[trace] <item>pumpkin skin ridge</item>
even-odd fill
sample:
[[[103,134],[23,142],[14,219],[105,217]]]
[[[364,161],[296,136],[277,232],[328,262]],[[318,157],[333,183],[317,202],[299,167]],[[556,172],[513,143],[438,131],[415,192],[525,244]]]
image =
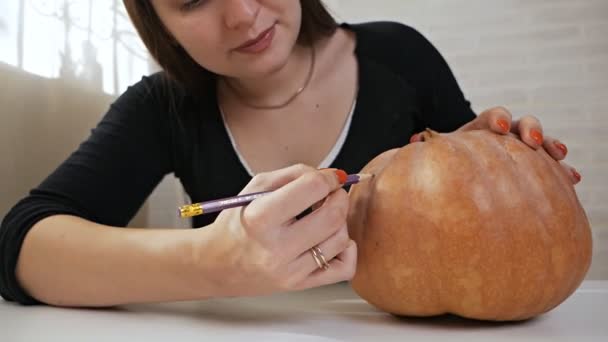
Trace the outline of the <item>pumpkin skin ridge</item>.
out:
[[[576,261],[570,261],[574,265],[584,265],[584,267],[575,268],[574,266],[570,269],[574,272],[567,272],[567,279],[569,279],[570,286],[564,286],[563,293],[556,295],[556,298],[552,301],[553,305],[548,311],[556,307],[569,298],[580,285],[591,264],[591,256],[593,247],[590,232],[590,225],[579,221],[583,219],[588,223],[588,219],[585,213],[568,176],[565,175],[562,169],[554,168],[546,168],[551,170],[555,176],[561,180],[563,188],[567,189],[567,207],[576,208],[579,214],[574,216],[574,222],[572,222],[571,228],[566,231],[570,238],[576,239],[577,241],[584,240],[584,243],[572,243],[572,252],[568,259],[571,260],[576,258]],[[544,150],[543,157],[547,163],[557,163]],[[581,250],[580,246],[589,246],[589,249]],[[589,225],[589,229],[582,228]]]
[[[544,309],[543,302],[542,286],[550,276],[547,270],[538,265],[548,264],[549,256],[545,248],[536,249],[532,248],[533,252],[529,252],[529,256],[518,261],[509,263],[509,270],[503,271],[505,277],[504,282],[513,285],[500,293],[498,297],[511,296],[512,300],[500,300],[501,308],[495,308],[503,313],[501,317],[493,317],[494,319],[509,320],[524,320],[532,313],[539,313]],[[504,150],[506,153],[499,153],[493,157],[506,161],[498,173],[500,178],[505,174],[517,174],[522,165],[522,161],[535,157],[536,151],[522,144],[513,145],[512,139],[518,139],[514,135],[510,135],[495,139],[485,139],[487,144],[479,147],[482,156],[487,156],[485,152],[495,150]],[[516,208],[519,203],[524,204],[526,199],[517,192],[513,193],[512,189],[522,189],[528,187],[530,179],[535,178],[535,174],[528,177],[523,176],[508,178],[506,189],[497,192],[504,195],[496,199],[493,205],[499,208],[503,208],[508,211],[513,210],[513,202]],[[517,224],[516,219],[511,214],[509,218],[511,228],[507,228],[506,222],[503,231],[509,235],[506,241],[511,241],[515,250],[530,249],[526,240],[522,241],[516,230]],[[528,212],[529,219],[537,222],[533,236],[536,243],[546,245],[553,242],[544,240],[543,236],[551,237],[542,231],[548,225],[544,217],[536,212]],[[501,184],[492,187],[499,189]],[[489,192],[496,194],[497,190]],[[495,223],[500,225],[501,221]]]
[[[536,296],[537,300],[530,303],[530,307],[537,307],[531,310],[532,314],[525,315],[521,314],[514,315],[507,319],[527,319],[530,315],[535,316],[549,311],[557,306],[573,293],[572,292],[579,286],[586,271],[577,276],[573,273],[567,274],[560,279],[563,284],[571,283],[571,286],[563,285],[561,291],[553,289],[553,293],[549,300],[543,305],[537,304],[543,300],[543,296]],[[573,208],[577,208],[577,211],[584,212],[575,194],[574,188],[565,174],[561,173],[561,169],[550,167],[550,165],[544,165],[543,170],[551,170],[556,180],[561,183],[562,189],[567,189],[567,195],[561,198],[562,202],[566,196],[569,203],[566,207]],[[526,149],[524,153],[517,154],[525,163],[530,164],[530,158],[542,159],[539,163],[549,164],[550,163],[558,164],[555,160],[548,155],[544,149],[535,150],[531,149]],[[543,194],[542,198],[551,198],[548,187],[539,187]],[[542,215],[537,215],[543,222],[542,229],[545,229],[553,225],[547,224],[547,218]],[[581,259],[585,257],[585,253],[576,250],[576,253],[572,252],[573,257]],[[552,279],[559,278],[551,269],[547,274],[547,278]],[[547,251],[556,243],[554,238],[549,243],[544,246]],[[541,179],[545,178],[537,168],[535,168],[536,178]],[[583,230],[584,224],[573,224],[577,230]],[[557,238],[557,244],[564,247],[565,243],[559,243],[567,239],[561,238]],[[522,162],[509,153],[507,153],[518,165]],[[518,177],[524,180],[529,184],[532,177]],[[561,229],[562,235],[566,234],[573,229]],[[573,248],[567,247],[563,249],[575,251],[576,244]],[[578,262],[569,262],[569,264],[576,265]],[[552,212],[557,211],[552,204]],[[492,143],[498,143],[491,139]],[[575,215],[575,219],[581,216]],[[575,269],[573,266],[568,269]],[[584,244],[578,244],[579,247]],[[541,154],[540,158],[537,154]]]
[[[480,276],[480,287],[484,287],[484,291],[479,291],[480,303],[475,309],[467,308],[465,303],[449,303],[449,313],[463,317],[477,319],[482,316],[489,320],[497,320],[501,317],[491,315],[486,311],[499,307],[501,312],[513,312],[513,302],[504,300],[503,298],[504,289],[502,285],[505,281],[499,281],[498,278],[506,278],[506,283],[512,283],[514,278],[518,275],[511,263],[493,278],[488,278],[491,273],[488,269],[492,259],[502,260],[495,255],[509,254],[507,248],[500,250],[501,244],[494,236],[496,232],[485,227],[500,225],[500,221],[496,221],[491,212],[481,212],[477,214],[482,216],[478,224],[474,224],[476,242],[474,246],[481,261],[474,265],[469,267],[469,271]],[[470,159],[473,165],[470,169],[488,171],[482,175],[476,174],[471,183],[482,189],[488,189],[495,188],[491,177],[486,176],[496,174],[491,170],[496,168],[494,161],[496,156],[492,159],[488,158],[485,152],[493,147],[481,144],[476,154],[470,147],[471,139],[487,133],[483,131],[472,131],[461,135],[461,139],[455,140],[448,135],[444,139],[448,139],[450,144],[456,146],[462,156],[466,152],[467,156],[461,159]],[[496,191],[482,191],[486,197],[485,202],[491,207],[505,207],[505,200],[500,196],[496,196]],[[499,155],[500,159],[508,161],[507,166],[514,168],[513,157],[507,153]],[[503,229],[499,233],[507,236],[508,240],[513,241],[513,233],[511,229]],[[494,248],[485,248],[484,243],[493,242]],[[488,282],[495,285],[491,292],[486,285]],[[473,204],[477,207],[481,206],[479,201],[472,199]],[[489,140],[490,144],[501,144],[497,141]],[[511,296],[516,293],[511,290]],[[448,281],[454,285],[455,281]],[[443,262],[444,266],[450,263]],[[454,290],[455,294],[460,291]],[[473,310],[477,310],[476,314]]]
[[[554,288],[553,293],[539,313],[545,313],[556,307],[569,297],[580,284],[582,280],[583,273],[571,272],[566,272],[561,276],[555,273],[555,269],[552,267],[548,269],[550,274],[549,278],[553,280],[559,279],[563,285],[560,290]],[[573,243],[566,243],[561,241],[569,241],[568,236],[573,234],[573,230],[581,230],[584,225],[577,225],[577,222],[572,222],[567,229],[556,229],[562,235],[553,239],[551,246],[544,246],[549,253],[549,264],[554,266],[554,257],[550,251],[557,247],[563,250],[571,250],[570,255],[566,259],[568,264],[573,265],[587,264],[585,253],[583,253],[576,247],[584,245],[580,243],[569,246]],[[542,171],[550,170],[561,188],[566,193],[557,204],[563,207],[571,208],[575,208],[579,211],[580,203],[577,198],[573,187],[568,178],[559,169],[552,167],[548,164],[559,164],[548,155],[542,148],[537,151],[545,166]],[[554,224],[547,224],[547,219],[545,216],[544,221],[544,227],[554,230]],[[541,189],[544,193],[544,198],[551,198],[547,187]],[[561,212],[552,201],[552,212],[557,213]],[[535,170],[539,179],[548,178],[541,176],[541,171]],[[572,271],[576,271],[576,267],[566,267]],[[531,155],[526,155],[526,159],[532,157]],[[578,215],[574,215],[574,219],[577,219]],[[586,240],[584,236],[580,237]]]
[[[362,169],[361,173],[370,173],[374,175],[373,178],[365,182],[352,185],[349,192],[349,215],[356,213],[363,217],[356,219],[363,221],[368,227],[367,214],[367,208],[358,209],[357,206],[364,205],[364,201],[352,201],[353,194],[361,190],[361,197],[372,196],[377,192],[375,185],[374,188],[370,185],[375,183],[379,176],[378,165],[387,163],[393,160],[400,149],[391,149],[380,154],[371,161]],[[370,230],[366,229],[354,231],[349,227],[349,235],[356,241],[367,241]],[[360,273],[369,274],[368,265],[361,262],[362,258],[358,258],[357,262],[356,273]],[[372,292],[379,292],[375,282],[368,282],[368,285],[374,288]],[[367,301],[382,311],[381,305],[374,303],[373,298]],[[367,253],[365,249],[358,246],[358,254]],[[351,285],[354,285],[353,281],[351,279]]]
[[[557,306],[571,295],[580,284],[582,280],[579,276],[573,275],[569,277],[562,277],[562,283],[570,283],[572,286],[562,286],[561,292],[554,289],[552,295],[548,301],[549,304],[539,305],[543,300],[543,296],[536,296],[536,301],[530,301],[528,305],[532,314],[514,313],[508,317],[502,319],[511,320],[523,320],[549,311]],[[526,159],[526,163],[531,158],[539,158],[534,153],[542,154],[542,157],[545,163],[557,163],[544,150],[540,149],[537,152],[531,149],[521,154],[522,159]],[[569,189],[573,189],[572,185],[564,174],[557,176],[558,169],[551,167],[544,167],[549,170],[563,183],[561,184]],[[569,202],[575,200],[577,203],[569,203],[569,207],[577,208],[578,201],[576,197],[569,192],[568,198]],[[537,217],[543,222],[541,227],[545,228],[550,226],[545,218],[541,215]],[[586,255],[583,253],[572,253],[574,257],[582,258]],[[544,199],[550,197],[546,189],[542,187]],[[513,158],[513,155],[506,153],[516,164],[520,164],[517,158]],[[554,278],[558,277],[550,271],[546,278]],[[529,184],[530,177],[521,177],[518,179],[525,179]],[[544,177],[537,173],[537,178],[541,179]],[[581,230],[584,225],[578,225],[578,230]],[[546,245],[545,248],[548,252],[550,246]],[[493,144],[498,143],[497,141],[490,140]],[[519,311],[526,311],[523,306]],[[459,312],[453,312],[454,314],[461,315]],[[561,230],[567,232],[568,230],[563,229]],[[558,239],[559,242],[565,239]],[[581,272],[582,275],[587,272]],[[583,268],[588,269],[588,266]],[[570,269],[574,269],[572,266]]]
[[[568,283],[569,285],[563,287],[561,293],[556,291],[556,292],[549,305],[548,311],[556,307],[569,297],[580,284],[581,280],[581,273],[577,272],[575,267],[570,267],[571,272],[565,272],[563,279],[564,283]],[[577,247],[582,245],[572,241],[573,234],[578,235],[581,234],[574,231],[580,231],[581,224],[579,226],[577,217],[575,216],[570,224],[570,228],[564,232],[564,240],[569,242],[571,252],[567,259],[571,265],[580,265],[584,263],[587,264],[584,253]],[[556,170],[552,169],[555,176],[561,178],[564,189],[567,186],[567,194],[564,205],[565,206],[574,208],[580,205],[569,180],[564,174],[560,175],[556,174]],[[547,163],[555,162],[549,156],[545,154],[545,159]],[[586,239],[584,236],[580,236],[576,240]]]
[[[448,139],[450,144],[457,145],[459,150],[466,151],[467,156],[462,158],[472,162],[471,170],[485,170],[491,167],[491,162],[485,158],[484,153],[475,153],[470,145],[470,136],[478,134],[473,130],[470,134],[462,135],[460,140],[451,139],[449,135],[441,139]],[[495,255],[496,249],[482,248],[479,240],[486,240],[491,239],[483,229],[478,229],[475,234],[478,242],[476,244],[480,260],[491,260]],[[494,306],[498,305],[502,305],[504,309],[505,302],[496,299],[499,298],[500,289],[496,289],[497,294],[492,295],[486,291],[480,291],[481,303],[493,303]],[[473,314],[469,313],[461,307],[465,304],[458,304],[450,303],[449,309],[449,313],[452,314],[473,319],[483,313]],[[491,183],[491,178],[475,176],[470,182],[483,189],[494,187]],[[486,212],[480,212],[481,218],[480,222],[486,222],[482,225],[487,226],[495,225],[495,218],[490,215]],[[486,275],[486,277],[481,279],[481,283],[488,283],[487,274],[483,269],[485,264],[482,262],[473,266],[477,271]],[[485,191],[484,195],[490,196],[484,200],[491,202],[490,206],[494,206],[499,199],[491,192]],[[508,276],[513,274],[512,268],[502,271],[502,276]],[[500,233],[510,236],[507,239],[511,239],[511,231],[507,229]],[[485,311],[485,307],[492,304],[479,305],[478,310]],[[499,283],[493,279],[489,279],[489,283]],[[473,199],[471,200],[479,207],[480,203]],[[450,264],[442,262],[445,266]]]
[[[430,266],[431,272],[437,280],[433,282],[434,288],[429,291],[433,291],[438,299],[433,304],[434,309],[424,313],[424,315],[433,316],[446,314],[453,310],[450,308],[454,305],[443,298],[445,293],[452,290],[444,285],[449,282],[445,282],[445,269],[442,265],[447,264],[439,258],[438,262],[431,256],[423,260],[428,264],[436,263],[435,267]],[[418,155],[428,148],[424,145],[433,144],[437,144],[444,149],[445,153],[454,153],[454,146],[449,145],[440,140],[429,140],[422,143],[414,144],[415,150],[411,151],[410,157],[428,164],[441,163],[441,156],[437,156],[433,154],[428,154],[421,159]],[[441,227],[436,224],[432,219],[424,218],[428,215],[427,210],[419,211],[414,208],[408,207],[407,210],[411,213],[407,216],[412,216],[415,214],[424,220],[428,229],[432,226],[437,232],[436,244],[444,249],[444,241]],[[420,236],[421,230],[417,229],[410,232],[415,234],[416,240],[413,244],[416,251],[424,241],[421,242]],[[402,153],[398,154],[395,158],[407,158],[405,149]],[[433,199],[426,199],[430,206],[438,206]],[[410,312],[394,312],[398,315],[406,315]],[[426,265],[420,265],[416,269],[422,269]],[[386,168],[387,172],[395,169]],[[416,304],[419,300],[412,300]],[[459,226],[459,224],[454,224],[454,226]]]
[[[487,192],[491,200],[490,206],[501,208],[507,211],[512,210],[513,203],[519,203],[523,201],[520,195],[512,199],[512,190],[510,195],[509,190],[522,188],[522,178],[518,177],[505,180],[503,174],[514,174],[521,163],[509,152],[494,154],[490,154],[495,151],[508,150],[508,139],[486,139],[484,144],[478,144],[478,170],[485,170],[485,174],[478,179],[484,180],[486,188],[491,189]],[[495,279],[489,279],[489,283],[492,284],[493,294],[489,293],[487,287],[483,291],[485,295],[484,302],[484,310],[492,309],[502,312],[502,316],[493,316],[484,311],[483,315],[492,320],[507,319],[511,320],[520,317],[523,312],[530,311],[532,307],[539,306],[526,300],[526,305],[517,305],[516,300],[523,301],[527,294],[520,291],[529,276],[522,274],[522,270],[517,261],[503,265],[503,269],[497,273]],[[513,228],[515,224],[511,216],[508,221],[501,222],[493,217],[485,223],[486,228],[495,225],[503,225],[502,233],[506,236],[506,241],[512,241],[516,249],[520,249],[526,244],[518,240]],[[493,260],[503,258],[508,254],[508,248],[499,249],[495,246],[486,249],[486,260]],[[469,144],[474,144],[470,137],[487,134],[483,131],[474,131],[466,136],[462,136],[461,142],[469,147]],[[486,236],[482,240],[489,241],[488,232],[492,229],[481,229],[481,234]],[[514,284],[506,289],[502,284]],[[512,300],[504,300],[505,296],[515,298]],[[503,163],[502,167],[497,168],[497,163]],[[459,311],[454,313],[463,316],[463,312]],[[501,253],[502,257],[496,257],[497,252]],[[527,149],[525,153],[531,153]],[[498,241],[494,243],[501,245]],[[546,274],[542,275],[546,278]]]
[[[372,193],[383,187],[376,185],[379,180],[383,179],[382,175],[386,170],[383,163],[375,159],[361,172],[373,173],[377,176],[371,182],[367,182],[364,184],[358,184],[352,187],[351,194],[361,190],[363,196],[367,196],[370,191],[366,188],[371,188]],[[359,291],[375,293],[377,296],[367,297],[368,302],[381,310],[385,310],[387,308],[376,301],[378,300],[384,302],[390,301],[390,298],[382,298],[382,292],[383,291],[378,291],[378,284],[375,282],[367,282],[364,289],[359,289]],[[383,276],[390,273],[390,271],[384,272],[369,269],[366,264],[364,268],[358,268],[357,273],[374,274],[378,274],[378,272]],[[391,157],[392,160],[402,157],[401,154],[404,152],[397,149]],[[364,247],[361,250],[361,255],[372,253]],[[412,148],[405,152],[410,153],[415,153],[418,149],[417,145],[415,148]],[[432,316],[445,313],[444,311],[427,315]],[[365,231],[370,233],[374,233],[374,228]],[[353,287],[357,288],[356,279],[353,283]],[[366,207],[362,215],[366,216],[367,209]],[[369,236],[366,236],[364,241],[369,241]],[[380,171],[377,170],[380,166]],[[374,298],[380,296],[381,298]],[[371,186],[372,183],[375,186]],[[374,203],[369,205],[375,205]]]
[[[435,307],[428,310],[426,314],[428,316],[436,316],[448,314],[449,312],[445,303],[445,300],[443,295],[445,291],[445,282],[442,276],[443,271],[441,268],[442,263],[439,259],[438,265],[432,265],[437,263],[433,258],[428,258],[424,260],[429,271],[438,280],[433,283],[430,290],[437,299],[434,303]],[[424,143],[419,143],[412,146],[416,148],[411,153],[416,160],[420,159],[419,155],[424,153]],[[433,229],[438,232],[436,240],[437,245],[441,246],[442,240],[441,228],[431,222],[429,222]],[[415,245],[419,246],[426,241],[421,241],[419,229],[415,229],[416,235],[416,241]],[[418,211],[410,206],[408,208],[412,214],[416,214],[425,217],[425,211]],[[401,158],[405,158],[405,154],[401,154]]]
[[[396,159],[398,159],[403,151],[397,150],[395,154],[393,154],[391,158],[383,163],[382,167],[379,173],[373,172],[377,175],[374,178],[374,185],[372,194],[375,195],[384,188],[381,184],[377,184],[384,179],[383,174],[388,170],[383,166],[391,163]],[[373,293],[380,294],[378,298],[370,297],[371,303],[383,311],[386,306],[381,304],[384,302],[390,301],[390,298],[386,298],[382,291],[378,287],[379,283],[371,283],[370,287],[374,288]],[[367,270],[367,274],[375,274],[382,273],[383,275],[382,280],[390,282],[388,274],[390,274],[391,270],[379,270],[372,268]],[[373,226],[372,225],[372,229],[366,230],[368,234],[365,241],[371,239],[375,240]],[[382,242],[385,249],[387,244],[388,243],[394,243],[394,239],[386,239]],[[379,252],[376,251],[366,249],[364,253],[373,255]],[[377,256],[374,258],[384,260],[385,256]],[[384,262],[380,266],[376,264],[376,267],[383,267],[388,263]],[[371,203],[372,207],[378,203]],[[415,151],[411,151],[411,153],[415,153]],[[369,211],[369,208],[365,209]]]
[[[551,310],[555,307],[561,302],[559,297],[563,298],[569,290],[571,288],[571,284],[576,281],[575,277],[566,275],[561,279],[565,284],[566,282],[570,285],[563,287],[561,291],[553,287],[552,295],[549,297],[544,306],[541,313],[545,313]],[[553,266],[554,258],[551,252],[555,247],[555,243],[551,246],[546,246],[547,251],[549,254],[549,262],[548,264]],[[559,278],[559,275],[555,271],[554,267],[548,267],[551,279],[552,277],[555,282],[555,278]],[[545,154],[543,149],[543,151],[539,153],[543,158],[544,163],[547,164],[549,156]],[[561,183],[563,189],[567,185],[562,182],[563,178],[553,172],[553,174]],[[552,229],[553,227],[548,224],[545,218],[544,226]],[[545,198],[548,197],[546,189],[545,190]],[[544,168],[551,170],[554,168],[548,167]],[[568,203],[570,199],[570,197],[568,193]],[[552,211],[556,211],[554,206]],[[539,178],[543,179],[542,178],[539,174]],[[557,240],[562,240],[558,238]]]
[[[541,312],[544,308],[542,303],[547,301],[542,293],[535,296],[536,300],[527,300],[527,305],[521,305],[518,310],[515,300],[511,301],[510,310],[511,314],[505,318],[511,320],[523,320],[528,318]],[[512,151],[513,147],[509,148],[510,141],[506,139],[499,141],[488,139],[490,144],[496,145],[500,144],[507,152],[505,154],[512,162],[510,171],[516,173],[521,166],[523,159],[534,158],[536,153],[533,149],[526,146],[520,146],[522,151]],[[541,278],[529,280],[534,282],[534,287],[539,293],[540,284],[544,284],[550,276],[547,270],[536,268],[536,271],[542,273],[534,277],[530,275],[526,277]],[[516,188],[527,188],[529,184],[530,178],[521,176],[512,180],[516,182]],[[538,253],[544,255],[538,257],[544,258],[539,262],[546,265],[550,259],[550,256],[547,249],[540,248]],[[540,222],[543,227],[547,227],[547,222],[542,215],[535,214],[535,218]],[[538,236],[542,237],[539,243],[551,243],[551,241],[543,240],[544,232],[537,226]],[[511,278],[510,282],[513,283],[513,278],[522,277],[521,271],[517,272],[512,270]],[[530,295],[530,290],[525,293],[515,292],[520,296]],[[515,240],[516,234],[509,230],[512,237],[511,240]],[[519,139],[511,133],[510,137],[514,139]],[[513,154],[517,152],[517,157]],[[520,197],[519,201],[524,201]],[[544,249],[545,253],[541,253]]]
[[[465,305],[467,298],[474,298],[473,301],[477,300],[483,302],[484,300],[482,291],[468,290],[465,285],[455,285],[463,282],[473,274],[477,275],[478,263],[482,256],[482,251],[476,248],[472,255],[473,259],[477,260],[474,265],[463,266],[459,271],[469,272],[469,277],[463,277],[452,269],[454,265],[450,265],[450,263],[466,263],[462,258],[457,258],[457,261],[449,261],[450,256],[443,253],[440,254],[441,276],[441,283],[451,284],[451,286],[442,286],[443,293],[440,295],[444,298],[446,293],[448,294],[448,299],[443,299],[442,304],[445,308],[446,313],[458,315],[462,316],[460,307]],[[462,158],[469,168],[476,169],[479,163],[473,158],[475,154],[468,146],[461,141],[455,141],[448,136],[444,135],[432,135],[422,143],[429,144],[437,144],[446,145],[451,152],[467,156]],[[450,239],[446,239],[444,230],[439,229],[440,250],[445,251],[447,248],[456,250],[464,247],[450,246]],[[466,222],[452,222],[453,226],[460,230],[471,230],[472,227],[468,226]],[[463,180],[461,185],[475,183],[477,177],[474,175],[467,175],[468,181]],[[478,237],[478,232],[473,232],[471,238],[466,242],[478,245],[470,240],[472,239],[476,241]],[[463,297],[458,295],[464,293],[469,293]],[[471,204],[476,205],[474,198]],[[456,191],[462,191],[462,186]],[[473,248],[466,248],[470,251]],[[479,281],[483,284],[483,279]]]
[[[557,205],[565,207],[572,212],[577,212],[570,215],[572,224],[565,228],[560,225],[556,217],[552,217],[548,215],[543,216],[543,214],[537,210],[527,210],[537,218],[532,220],[533,224],[531,228],[533,230],[525,234],[521,243],[517,250],[525,251],[532,248],[525,238],[526,235],[535,241],[542,242],[542,248],[536,248],[543,252],[547,255],[547,251],[551,249],[547,241],[538,239],[543,239],[543,230],[552,229],[558,230],[557,242],[551,242],[558,245],[559,249],[566,251],[572,260],[566,260],[562,266],[572,271],[564,273],[567,274],[560,278],[554,275],[552,267],[545,269],[534,266],[527,268],[524,264],[520,265],[518,271],[509,271],[510,277],[517,277],[522,276],[528,279],[522,280],[523,288],[529,287],[538,288],[537,293],[541,293],[543,288],[548,288],[537,279],[545,279],[553,281],[559,281],[560,285],[557,289],[553,288],[551,298],[547,301],[543,295],[532,295],[531,298],[526,299],[526,305],[517,305],[503,308],[504,313],[491,317],[490,312],[483,312],[484,317],[468,317],[466,312],[459,312],[452,307],[442,297],[445,292],[444,280],[440,277],[440,282],[432,283],[427,282],[427,286],[433,286],[439,290],[435,295],[443,309],[429,316],[441,315],[447,313],[451,313],[463,317],[486,320],[523,320],[551,310],[569,297],[581,283],[590,266],[591,256],[590,248],[585,247],[592,243],[589,227],[588,220],[584,211],[575,193],[573,185],[569,183],[568,177],[555,166],[560,166],[542,149],[537,151],[523,144],[523,142],[516,140],[518,144],[523,145],[527,150],[522,150],[524,153],[515,157],[509,152],[501,153],[501,157],[506,157],[510,158],[512,163],[503,163],[509,166],[507,173],[513,173],[513,170],[521,169],[520,163],[533,165],[534,172],[540,170],[545,171],[549,169],[551,170],[547,176],[541,172],[534,174],[530,173],[526,176],[515,177],[508,188],[518,190],[526,189],[522,184],[536,181],[540,184],[536,187],[542,190],[542,195],[538,198],[547,199],[547,202],[548,210],[555,211]],[[369,186],[366,186],[358,184],[352,187],[349,196],[356,197],[365,197],[362,191],[371,191],[371,194],[377,195],[378,185],[390,164],[405,156],[405,151],[411,150],[410,154],[414,154],[414,150],[419,154],[425,149],[424,145],[428,145],[436,138],[420,143],[414,143],[406,146],[392,153],[389,159],[382,161],[373,163],[373,167],[369,168],[367,164],[362,173],[371,170],[377,177],[369,181]],[[461,149],[465,149],[472,157],[462,158],[471,160],[476,165],[471,169],[485,171],[487,165],[483,166],[482,158],[476,159],[476,153],[468,146],[470,142],[467,134],[465,139],[453,141],[448,133],[447,142],[448,148],[453,148],[453,145],[460,146]],[[490,234],[482,234],[480,240],[476,243],[480,248],[481,261],[479,265],[483,265],[485,257],[483,244],[488,240],[488,236],[492,237],[492,233],[491,228],[473,228],[478,230],[474,238],[488,230]],[[360,214],[348,215],[355,221],[357,217],[366,219],[366,223],[370,222],[369,217],[370,203],[366,203],[373,197],[368,197],[365,203],[358,203]],[[364,228],[356,227],[353,230],[353,234],[359,234],[359,237],[370,238],[374,230],[387,228],[373,227],[369,230]],[[382,284],[373,284],[374,281],[369,280],[362,291],[382,292]],[[411,239],[419,240],[417,245],[421,244],[420,236],[420,228],[405,228],[411,236]],[[488,149],[497,148],[493,145],[501,144],[507,152],[508,148],[503,146],[508,143],[507,136],[503,139],[489,140],[491,146],[487,147]],[[502,203],[502,196],[495,197],[490,190],[490,206],[505,206]],[[357,266],[357,273],[361,267],[366,276],[374,274],[373,270],[367,268],[368,264],[358,261]],[[558,184],[563,188],[565,184],[567,190],[561,189],[561,196],[553,195],[552,187],[549,186],[541,187],[546,184],[552,185],[555,189]],[[525,231],[525,227],[517,230],[507,229],[503,233],[507,233],[515,236]],[[373,299],[364,298],[372,304],[382,310],[386,310],[385,305],[378,303]],[[551,260],[545,261],[546,256],[542,256],[540,264],[553,264]],[[380,294],[380,301],[386,301],[392,299]],[[400,236],[396,235],[387,235],[393,240],[398,240]],[[400,231],[399,229],[389,228],[390,233],[393,234]],[[576,237],[576,241],[568,241],[567,236],[572,236]],[[412,316],[411,312],[407,313],[393,313],[397,315],[401,315]],[[484,178],[479,178],[490,188],[487,184],[490,178]],[[357,287],[358,279],[353,279],[353,287]],[[484,275],[493,274],[490,272],[481,271],[482,277]],[[442,261],[443,267],[448,267],[449,262]],[[485,289],[482,289],[480,294],[485,295],[488,293]],[[545,273],[542,275],[534,275],[535,271]],[[438,234],[439,236],[438,240],[442,243],[442,234]],[[494,282],[490,279],[482,279],[482,283],[487,281]],[[485,305],[481,305],[482,311],[486,310]],[[507,283],[514,283],[512,279],[508,279]],[[414,157],[415,161],[419,161],[420,157]],[[509,242],[517,240],[509,237]],[[489,302],[484,297],[482,303]],[[552,201],[548,200],[552,198],[551,196],[557,197]],[[417,246],[417,253],[421,254],[420,250]],[[511,265],[504,263],[510,267],[518,265]],[[474,134],[484,134],[484,133],[475,132]],[[440,258],[445,254],[439,253]],[[541,158],[537,154],[544,154]],[[424,210],[421,213],[417,212],[418,215],[423,214]],[[349,223],[349,232],[352,226]],[[477,227],[486,227],[481,224]],[[427,270],[426,274],[433,273]],[[451,283],[449,278],[446,283]],[[508,137],[514,139],[518,139],[515,137]],[[553,166],[548,164],[553,162]],[[352,201],[357,202],[357,198]],[[486,251],[487,254],[492,251]],[[540,262],[533,261],[537,264]],[[486,150],[486,146],[482,149]],[[492,311],[492,308],[487,309]],[[550,180],[543,180],[546,178]],[[563,196],[565,192],[567,195]],[[551,228],[554,226],[558,228]],[[579,265],[583,267],[576,267]]]
[[[569,188],[569,197],[572,207],[576,208],[580,215],[575,215],[576,221],[574,225],[577,230],[576,235],[578,235],[580,239],[584,239],[586,243],[579,243],[576,247],[588,246],[590,247],[582,252],[579,250],[574,254],[583,260],[577,264],[584,264],[586,267],[579,268],[579,272],[575,279],[583,279],[591,265],[593,249],[593,244],[591,227],[586,213],[576,193],[575,189],[572,185],[568,176],[563,175],[564,182],[571,186]],[[568,297],[580,286],[580,282],[573,281],[572,287],[568,292]],[[589,227],[589,229],[584,229],[585,225]],[[554,170],[556,173],[558,170]]]

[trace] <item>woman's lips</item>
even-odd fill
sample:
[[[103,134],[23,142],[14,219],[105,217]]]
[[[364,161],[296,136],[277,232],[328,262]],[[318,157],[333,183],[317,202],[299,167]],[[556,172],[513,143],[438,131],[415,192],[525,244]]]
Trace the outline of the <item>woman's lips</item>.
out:
[[[267,49],[271,44],[274,37],[275,31],[275,25],[274,25],[263,32],[257,37],[251,40],[236,48],[236,51],[244,53],[259,53]]]

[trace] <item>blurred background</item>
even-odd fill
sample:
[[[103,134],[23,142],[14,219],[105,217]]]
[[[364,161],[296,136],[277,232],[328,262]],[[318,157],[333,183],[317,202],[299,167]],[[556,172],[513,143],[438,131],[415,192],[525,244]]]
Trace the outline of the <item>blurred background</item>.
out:
[[[357,22],[376,20],[395,20],[414,27],[425,35],[446,58],[476,112],[499,105],[509,108],[515,116],[530,114],[540,118],[547,134],[557,137],[566,143],[570,151],[567,161],[581,171],[583,180],[576,190],[592,224],[594,239],[594,260],[587,279],[608,279],[608,146],[604,143],[608,134],[608,0],[325,0],[339,21]],[[143,76],[157,70],[134,31],[119,0],[14,0],[0,2],[0,184],[0,220],[13,204],[52,171],[89,133],[117,95]],[[157,188],[132,222],[132,226],[161,227],[186,227],[189,223],[176,217],[175,206],[187,200],[174,177],[169,174]]]

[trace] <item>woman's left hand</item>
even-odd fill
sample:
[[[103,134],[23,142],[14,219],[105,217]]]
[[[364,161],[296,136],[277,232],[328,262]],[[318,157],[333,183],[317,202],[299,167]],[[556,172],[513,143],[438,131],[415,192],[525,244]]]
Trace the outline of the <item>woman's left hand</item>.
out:
[[[480,130],[487,129],[499,134],[504,134],[513,133],[519,136],[521,140],[533,149],[543,148],[550,156],[560,163],[574,184],[581,182],[581,176],[574,168],[562,161],[566,157],[568,150],[566,146],[559,140],[543,134],[543,129],[539,120],[533,116],[524,116],[517,120],[512,120],[512,114],[506,109],[502,107],[496,107],[487,110],[478,115],[475,119],[460,127],[457,131]],[[412,137],[411,142],[419,141],[421,137],[417,134]]]

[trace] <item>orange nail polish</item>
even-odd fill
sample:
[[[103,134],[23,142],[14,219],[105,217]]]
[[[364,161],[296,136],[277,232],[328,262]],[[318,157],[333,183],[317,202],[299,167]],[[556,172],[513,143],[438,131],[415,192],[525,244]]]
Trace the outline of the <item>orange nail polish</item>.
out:
[[[336,174],[340,183],[341,184],[347,183],[346,182],[348,178],[348,174],[343,170],[339,169],[335,171]]]
[[[567,155],[568,151],[567,146],[562,143],[556,141],[555,144],[556,147],[561,151],[564,156]]]
[[[542,145],[543,141],[543,136],[541,132],[535,129],[532,129],[530,133],[530,135],[535,142],[539,145]]]
[[[500,119],[496,121],[498,122],[497,123],[504,133],[508,133],[510,128],[509,125],[508,121],[504,119]]]
[[[581,177],[580,173],[573,169],[572,172],[573,175],[577,182],[580,182],[582,179],[582,175]]]
[[[409,142],[412,143],[416,142],[418,137],[418,134],[413,134],[415,135],[412,135]]]

